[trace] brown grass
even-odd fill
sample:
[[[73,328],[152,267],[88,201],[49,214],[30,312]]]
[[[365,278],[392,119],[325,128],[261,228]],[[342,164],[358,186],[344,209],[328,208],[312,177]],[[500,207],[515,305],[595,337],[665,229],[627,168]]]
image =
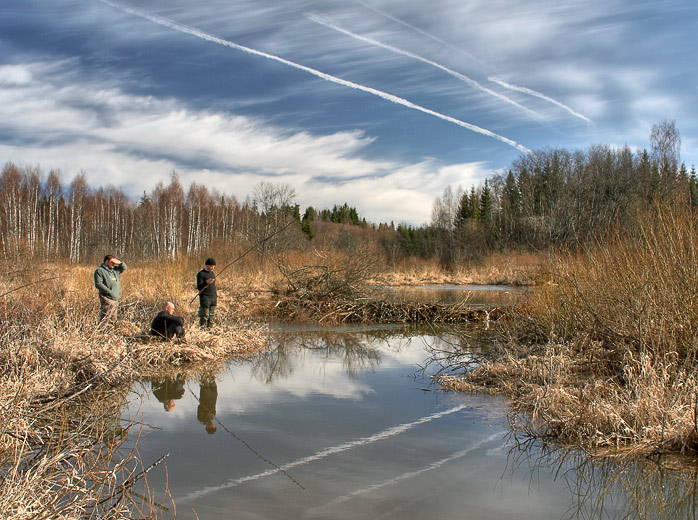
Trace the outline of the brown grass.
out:
[[[444,378],[445,387],[457,389],[487,389],[513,396],[515,409],[533,418],[526,426],[533,435],[553,436],[566,442],[594,449],[621,449],[632,452],[698,451],[698,398],[695,365],[698,348],[698,226],[693,215],[658,212],[641,218],[637,237],[618,237],[614,242],[577,256],[565,255],[550,273],[549,282],[531,293],[531,297],[509,321],[509,341],[462,378]]]
[[[134,500],[129,485],[144,469],[134,452],[122,453],[120,447],[129,430],[138,430],[138,425],[123,425],[119,416],[131,381],[176,367],[192,370],[214,370],[228,359],[248,357],[263,348],[267,337],[264,328],[249,322],[244,304],[246,296],[236,297],[231,286],[222,287],[219,309],[219,324],[210,330],[199,330],[196,315],[198,302],[188,305],[195,293],[192,275],[184,262],[165,265],[131,265],[122,278],[122,298],[116,327],[97,326],[98,300],[92,282],[93,267],[41,266],[25,271],[6,274],[0,281],[0,293],[8,293],[0,301],[0,518],[81,518],[107,515],[111,518],[154,517],[157,512],[149,500]],[[186,319],[187,339],[165,342],[148,336],[150,322],[164,300],[173,300]]]
[[[158,516],[149,500],[133,501],[127,484],[138,476],[144,467],[127,463],[138,459],[134,453],[121,453],[120,446],[128,431],[135,432],[138,425],[122,425],[119,412],[132,380],[170,372],[214,371],[228,359],[250,357],[264,347],[267,335],[263,327],[254,324],[254,317],[273,315],[280,280],[286,287],[294,271],[320,273],[320,278],[307,277],[306,282],[319,282],[312,290],[328,293],[324,296],[344,303],[337,316],[358,316],[367,309],[358,307],[355,298],[362,295],[363,285],[375,281],[381,266],[371,251],[358,249],[353,254],[318,250],[260,259],[251,255],[219,275],[218,325],[212,330],[198,329],[195,273],[202,267],[197,259],[184,259],[174,262],[128,262],[129,268],[121,277],[122,295],[116,327],[97,327],[98,301],[92,278],[95,266],[34,265],[27,269],[4,265],[0,278],[0,421],[0,518],[82,518],[92,515],[118,518]],[[172,301],[185,320],[186,341],[161,342],[148,336],[150,322],[165,300]],[[419,283],[476,281],[475,270],[431,276],[429,263],[414,263],[394,279],[413,280],[421,276]],[[503,263],[500,271],[482,267],[482,283],[513,282],[514,264]],[[227,265],[224,256],[217,256],[219,270]]]
[[[450,269],[444,269],[436,259],[428,259],[410,258],[402,261],[392,269],[377,276],[377,281],[384,285],[419,285],[442,284],[474,284],[497,285],[526,286],[536,285],[547,268],[550,261],[549,255],[541,253],[508,252],[510,253],[493,253],[480,261],[457,265]]]

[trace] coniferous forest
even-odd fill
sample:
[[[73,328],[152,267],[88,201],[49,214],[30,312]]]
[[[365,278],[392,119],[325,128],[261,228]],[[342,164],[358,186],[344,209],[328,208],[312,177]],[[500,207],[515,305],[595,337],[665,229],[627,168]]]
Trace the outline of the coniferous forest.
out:
[[[348,202],[320,210],[308,205],[301,213],[294,188],[286,184],[259,183],[244,200],[197,183],[185,188],[174,171],[168,185],[159,185],[136,201],[112,186],[89,187],[85,171],[77,174],[68,185],[63,182],[61,172],[6,163],[0,176],[0,252],[5,260],[24,258],[68,261],[75,264],[108,251],[131,258],[175,259],[243,241],[255,242],[284,227],[284,231],[264,248],[269,249],[305,248],[318,245],[350,251],[358,241],[373,243],[391,264],[410,257],[437,259],[444,267],[479,258],[496,251],[539,251],[559,247],[579,247],[604,238],[610,231],[632,232],[645,209],[668,203],[694,209],[698,203],[698,182],[695,167],[680,163],[680,137],[674,121],[655,124],[650,135],[650,151],[596,144],[585,150],[545,149],[519,156],[504,172],[495,173],[480,186],[447,186],[433,204],[431,222],[417,226],[405,223],[367,223]]]

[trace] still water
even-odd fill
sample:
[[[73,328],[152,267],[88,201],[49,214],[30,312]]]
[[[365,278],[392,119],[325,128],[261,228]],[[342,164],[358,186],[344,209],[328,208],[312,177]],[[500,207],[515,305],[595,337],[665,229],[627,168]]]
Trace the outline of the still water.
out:
[[[142,383],[134,389],[126,415],[143,422],[139,453],[145,465],[169,452],[167,460],[147,474],[150,492],[165,518],[198,519],[426,519],[695,518],[695,470],[673,471],[652,463],[621,465],[609,461],[595,462],[575,452],[557,452],[535,444],[519,446],[511,435],[506,417],[507,403],[498,397],[439,392],[428,377],[438,366],[428,363],[430,347],[447,350],[457,338],[447,332],[427,332],[397,327],[343,327],[334,329],[272,326],[269,351],[253,360],[231,364],[221,373]],[[168,489],[173,500],[164,498]]]
[[[450,304],[464,302],[473,307],[484,306],[509,306],[519,301],[527,292],[529,288],[501,285],[488,285],[466,284],[461,285],[441,284],[438,285],[404,286],[384,287],[384,294],[390,298],[407,301],[434,302]]]

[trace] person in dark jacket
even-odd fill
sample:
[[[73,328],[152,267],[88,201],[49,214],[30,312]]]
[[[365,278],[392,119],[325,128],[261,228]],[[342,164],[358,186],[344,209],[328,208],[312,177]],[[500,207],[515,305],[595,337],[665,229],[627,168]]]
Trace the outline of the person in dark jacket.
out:
[[[159,337],[165,340],[171,339],[175,337],[183,338],[185,333],[183,327],[184,321],[182,317],[176,316],[174,315],[175,307],[173,303],[169,301],[164,303],[163,310],[156,315],[151,325],[151,335]]]
[[[196,283],[199,294],[200,307],[198,315],[200,327],[210,328],[212,326],[217,302],[217,292],[215,282],[215,274],[213,273],[216,263],[213,258],[208,258],[203,269],[197,273]]]
[[[173,378],[168,376],[163,378],[157,378],[152,380],[151,383],[152,392],[156,399],[163,404],[165,411],[170,412],[175,408],[175,400],[181,399],[184,395],[185,391],[185,379],[183,375],[178,374]]]
[[[213,434],[218,430],[214,421],[216,414],[216,403],[218,394],[217,389],[217,385],[215,377],[207,376],[203,376],[200,382],[199,405],[197,409],[197,418],[205,427],[207,434]]]
[[[100,307],[99,320],[100,324],[106,318],[107,322],[111,323],[116,322],[118,302],[120,295],[120,290],[119,275],[124,272],[127,268],[126,264],[112,255],[106,255],[101,265],[94,271],[94,284],[99,293]]]

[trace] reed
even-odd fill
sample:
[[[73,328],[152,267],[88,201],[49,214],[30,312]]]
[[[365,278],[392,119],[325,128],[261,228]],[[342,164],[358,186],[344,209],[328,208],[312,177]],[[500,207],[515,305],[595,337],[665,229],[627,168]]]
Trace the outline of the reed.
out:
[[[694,368],[698,345],[698,225],[694,216],[659,208],[639,219],[636,233],[633,237],[620,236],[585,253],[562,255],[550,272],[546,283],[532,292],[530,297],[507,322],[507,341],[476,367],[470,366],[466,378],[445,377],[444,383],[448,388],[500,390],[513,397],[515,411],[531,418],[524,427],[533,435],[553,436],[564,441],[594,449],[623,450],[629,452],[698,451],[698,382]]]
[[[196,268],[183,263],[131,265],[122,278],[122,299],[116,326],[97,326],[98,301],[92,282],[93,267],[46,265],[20,271],[7,270],[0,280],[0,409],[0,518],[155,518],[160,513],[146,488],[141,498],[132,492],[135,483],[147,468],[135,451],[122,452],[122,444],[128,434],[137,435],[138,425],[121,423],[121,408],[134,380],[172,367],[210,369],[232,358],[249,357],[265,346],[266,329],[248,321],[234,294],[234,284],[223,287],[218,324],[212,331],[198,329],[195,306],[187,304],[196,293],[193,280]],[[186,339],[166,342],[148,336],[150,322],[164,300],[174,301],[188,322]]]
[[[487,256],[476,261],[467,261],[446,268],[436,259],[407,258],[397,262],[390,268],[378,274],[377,278],[379,282],[385,285],[463,284],[478,284],[524,286],[537,285],[541,277],[546,270],[550,261],[550,255],[543,253],[510,251],[492,253]]]

